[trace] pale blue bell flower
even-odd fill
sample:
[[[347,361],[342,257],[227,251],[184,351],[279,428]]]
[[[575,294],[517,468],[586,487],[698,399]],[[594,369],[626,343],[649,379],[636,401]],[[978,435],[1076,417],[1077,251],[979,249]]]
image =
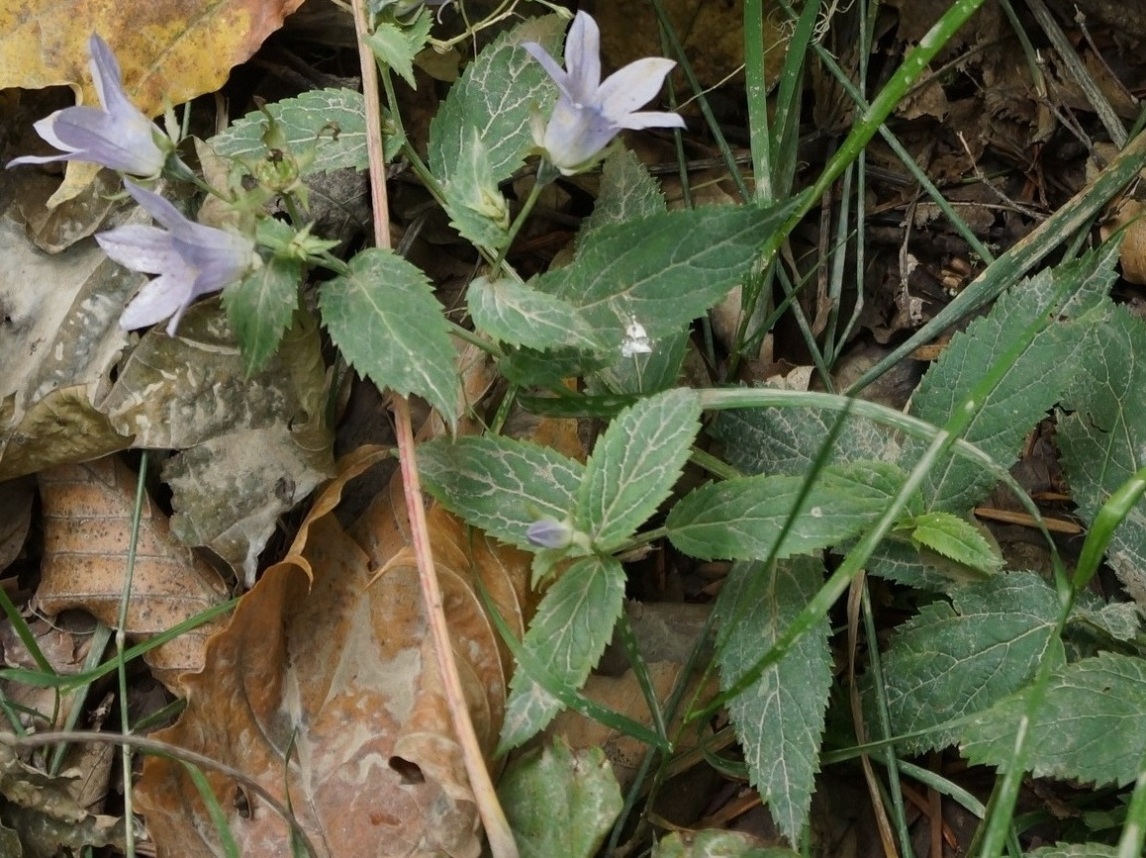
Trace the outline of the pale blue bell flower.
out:
[[[168,201],[158,194],[126,181],[125,186],[130,195],[166,229],[143,225],[125,225],[96,236],[96,240],[109,257],[131,270],[160,276],[148,282],[126,308],[120,320],[120,328],[132,331],[168,319],[167,334],[174,336],[182,316],[192,302],[201,296],[218,291],[239,279],[261,263],[251,238],[193,222],[184,216]]]
[[[655,127],[685,127],[684,119],[672,112],[636,112],[656,95],[675,62],[664,58],[646,58],[633,62],[611,75],[602,84],[599,50],[599,27],[590,15],[578,11],[568,34],[565,47],[565,69],[561,68],[540,44],[526,41],[522,45],[541,65],[558,86],[560,95],[548,123],[534,129],[535,142],[544,150],[547,160],[563,174],[572,175],[591,166],[609,143],[623,129],[641,129]]]
[[[563,549],[572,545],[574,532],[570,524],[556,521],[552,519],[541,519],[531,523],[527,530],[526,537],[529,543],[537,548],[558,549]]]
[[[102,107],[76,106],[59,110],[34,124],[37,133],[46,141],[62,151],[57,155],[19,157],[9,162],[8,167],[24,164],[36,164],[71,160],[95,163],[114,170],[142,177],[155,176],[161,171],[166,161],[169,148],[162,145],[165,140],[158,128],[129,100],[123,88],[120,68],[109,46],[97,35],[93,34],[89,41],[91,75]]]

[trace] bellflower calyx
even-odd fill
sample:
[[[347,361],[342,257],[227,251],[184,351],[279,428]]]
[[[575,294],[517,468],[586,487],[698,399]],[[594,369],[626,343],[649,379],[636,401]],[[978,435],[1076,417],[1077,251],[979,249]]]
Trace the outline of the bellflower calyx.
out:
[[[122,172],[139,176],[155,176],[163,169],[169,148],[161,144],[166,139],[149,119],[131,103],[123,89],[120,68],[108,45],[96,34],[89,39],[91,73],[102,107],[78,106],[62,109],[35,123],[34,128],[43,139],[62,151],[58,154],[47,156],[23,156],[10,161],[8,166],[73,160],[91,162]]]
[[[97,241],[110,258],[134,271],[160,275],[146,284],[126,308],[120,320],[120,328],[133,330],[168,319],[167,334],[174,336],[182,316],[192,302],[202,295],[217,291],[236,281],[260,263],[253,240],[247,237],[190,221],[160,195],[125,180],[127,192],[166,229],[143,225],[126,225],[96,236]]]
[[[540,44],[529,42],[521,44],[541,65],[558,86],[560,95],[548,123],[534,128],[534,140],[544,151],[549,162],[565,175],[572,175],[591,166],[609,143],[623,129],[641,129],[653,127],[685,127],[684,119],[672,112],[636,112],[656,95],[675,62],[662,58],[646,58],[633,62],[611,75],[602,84],[599,51],[599,29],[593,18],[578,11],[568,34],[565,47],[565,69],[561,68]]]

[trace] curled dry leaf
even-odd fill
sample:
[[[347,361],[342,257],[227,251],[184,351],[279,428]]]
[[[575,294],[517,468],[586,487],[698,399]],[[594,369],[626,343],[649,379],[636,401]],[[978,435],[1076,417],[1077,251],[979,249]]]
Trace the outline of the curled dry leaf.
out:
[[[40,609],[51,615],[72,608],[84,609],[110,626],[116,626],[126,570],[136,492],[136,475],[116,459],[111,457],[84,464],[58,466],[42,472],[39,479],[43,508],[44,548],[41,583],[34,600]],[[227,589],[217,572],[170,536],[166,518],[148,500],[142,512],[125,632],[133,639],[142,640],[166,630],[227,599]],[[145,657],[158,679],[178,694],[180,675],[202,668],[204,642],[216,627],[205,624],[151,651]]]
[[[479,819],[443,693],[426,621],[414,557],[405,547],[408,530],[400,485],[396,479],[355,534],[366,537],[367,551],[332,516],[346,482],[389,454],[385,449],[363,449],[340,462],[339,476],[320,494],[285,560],[269,569],[238,606],[229,627],[208,644],[206,670],[187,680],[188,706],[178,724],[154,736],[240,769],[290,805],[321,855],[391,856],[440,855],[476,857],[480,851]],[[469,708],[482,745],[490,753],[501,725],[509,661],[474,591],[474,576],[481,579],[514,629],[521,630],[529,566],[527,554],[489,545],[440,511],[430,510],[429,525],[444,604]],[[161,856],[216,855],[212,825],[194,786],[178,762],[150,757],[135,792]],[[269,808],[252,805],[250,813],[237,810],[238,785],[218,773],[205,772],[243,855],[290,855],[287,827]]]

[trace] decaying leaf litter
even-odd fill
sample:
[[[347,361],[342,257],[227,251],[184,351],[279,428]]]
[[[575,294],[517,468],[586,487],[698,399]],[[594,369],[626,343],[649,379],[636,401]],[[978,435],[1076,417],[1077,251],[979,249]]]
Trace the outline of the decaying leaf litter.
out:
[[[551,162],[574,176],[537,183],[511,142],[433,130],[438,115],[470,115],[488,92],[498,58],[445,93],[476,47],[490,46],[513,21],[392,70],[413,83],[383,117],[389,224],[402,259],[364,253],[318,299],[326,332],[311,315],[258,304],[255,318],[279,320],[281,341],[255,323],[237,329],[231,309],[246,293],[194,303],[182,318],[130,336],[118,325],[143,280],[107,259],[90,236],[151,222],[116,197],[116,178],[77,163],[5,173],[2,476],[9,613],[2,704],[18,749],[0,779],[5,855],[125,850],[124,781],[98,744],[40,745],[37,736],[127,728],[218,763],[201,782],[176,760],[151,755],[130,774],[140,853],[286,855],[291,837],[280,810],[319,854],[479,854],[490,796],[474,794],[422,599],[421,573],[400,477],[394,474],[390,409],[408,406],[346,370],[329,336],[354,366],[437,409],[414,412],[434,498],[424,514],[465,705],[521,854],[772,854],[803,841],[816,854],[966,854],[1014,741],[998,724],[1014,723],[1045,693],[1032,730],[1054,762],[1035,762],[1019,804],[1030,855],[1118,854],[1119,801],[1091,796],[1085,782],[1123,786],[1138,778],[1140,736],[1125,730],[1143,707],[1141,505],[1132,502],[1107,546],[1106,565],[1060,619],[1062,564],[1074,569],[1084,533],[1100,530],[1102,506],[1141,467],[1140,21],[1119,4],[985,3],[897,102],[863,172],[838,175],[777,249],[772,322],[746,343],[745,311],[753,306],[751,257],[719,256],[719,243],[762,242],[789,214],[694,218],[697,246],[713,245],[676,315],[617,313],[605,271],[638,278],[628,246],[656,244],[642,229],[693,223],[681,209],[785,197],[811,184],[861,117],[848,90],[861,80],[870,98],[949,6],[916,2],[861,9],[592,3],[608,70],[670,52],[657,34],[659,17],[684,45],[671,102],[686,120],[682,171],[669,133],[644,132],[583,173],[579,150]],[[130,99],[147,115],[223,88],[230,114],[201,98],[187,114],[201,141],[185,154],[217,186],[227,182],[228,157],[246,157],[276,191],[263,205],[285,217],[304,186],[314,233],[349,258],[372,232],[365,174],[369,115],[347,10],[312,1],[150,6],[142,22],[105,9],[0,16],[5,162],[36,147],[31,122],[94,95],[86,53],[94,29],[114,46]],[[449,310],[465,307],[481,333],[521,348],[495,365],[477,348],[425,370],[376,363],[368,345],[355,344],[352,295],[373,278],[404,277],[407,260]],[[859,396],[942,427],[966,401],[979,409],[958,431],[1005,467],[1037,503],[1056,551],[998,473],[937,453],[894,535],[866,556],[869,575],[831,576],[935,437],[879,429],[883,411],[837,421],[814,391],[848,389],[890,354],[898,359]],[[578,667],[553,681],[511,638],[566,634],[536,580],[562,568],[552,592],[574,596],[604,584],[598,646],[605,644],[624,597],[625,622],[594,676]],[[775,114],[768,177],[728,170],[717,127],[746,163],[754,117],[740,72],[746,14],[766,49],[756,61],[795,111]],[[707,428],[680,476],[697,424],[690,395],[654,396],[608,429],[592,398],[571,410],[545,411],[538,389],[563,376],[585,395],[747,385],[701,398]],[[491,11],[479,2],[414,19],[419,3],[377,4],[373,48],[421,26],[445,41]],[[556,475],[550,507],[509,511],[472,502],[495,468]],[[493,189],[446,199],[443,209],[401,153],[403,134],[454,187]],[[924,344],[911,339],[965,292],[998,301]],[[1119,738],[1089,760],[1057,726],[1069,713],[1088,713],[1096,734]],[[538,710],[567,709],[531,747],[504,760],[509,725],[532,724]],[[556,58],[567,22],[550,16],[508,38]],[[483,272],[474,247],[509,242],[507,259],[538,291]],[[113,628],[154,644],[115,684]],[[1069,237],[1119,242],[1054,268],[1036,263]],[[573,685],[614,712],[603,725],[569,711],[554,689]],[[663,482],[678,503],[646,523],[662,539],[623,550],[657,505],[643,488]],[[846,760],[877,734],[902,736],[896,768],[875,749],[861,768]],[[847,608],[808,610],[835,580],[852,585]],[[610,834],[624,791],[656,792]],[[265,282],[301,276],[288,253],[268,259]],[[649,781],[648,747],[676,738],[671,760]],[[833,533],[801,529],[785,510],[829,519]],[[747,691],[682,729],[721,689]],[[986,388],[984,354],[1009,362],[1007,375]],[[204,227],[232,228],[228,215],[203,205]],[[522,330],[512,314],[527,309],[551,326]],[[535,215],[510,233],[509,216],[529,200]],[[608,367],[565,354],[619,351]],[[548,376],[526,359],[556,346]],[[747,724],[780,724],[779,735],[744,734]],[[725,295],[706,323],[676,331]],[[67,684],[112,658],[101,679]],[[713,91],[689,100],[688,74]],[[735,509],[740,536],[713,509]]]

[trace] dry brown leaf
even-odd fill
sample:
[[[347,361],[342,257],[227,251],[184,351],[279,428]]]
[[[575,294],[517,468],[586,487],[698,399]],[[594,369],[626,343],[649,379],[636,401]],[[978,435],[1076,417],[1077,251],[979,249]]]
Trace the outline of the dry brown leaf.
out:
[[[146,115],[153,116],[162,111],[165,98],[175,105],[221,88],[232,67],[248,59],[268,36],[281,26],[284,18],[298,7],[303,0],[160,0],[145,3],[121,4],[90,0],[62,3],[55,0],[28,0],[0,5],[0,87],[40,88],[67,84],[77,92],[77,103],[92,104],[97,101],[88,71],[88,38],[97,32],[112,48],[123,71],[125,89],[129,97]],[[68,180],[52,200],[57,203],[74,196],[94,175],[96,170],[90,168],[78,171],[69,167]]]
[[[88,464],[59,466],[40,473],[40,488],[43,506],[44,551],[41,582],[34,601],[48,615],[72,608],[82,608],[115,628],[127,564],[136,491],[136,476],[114,457],[108,457]],[[217,572],[170,536],[166,519],[148,500],[142,512],[125,632],[139,641],[167,629],[225,600],[228,591]],[[202,668],[204,643],[215,627],[206,624],[151,651],[145,658],[159,680],[177,692],[179,675]]]
[[[284,799],[284,783],[298,819],[323,856],[477,856],[480,851],[479,820],[437,671],[413,555],[405,546],[408,532],[400,484],[396,478],[369,518],[380,530],[370,534],[370,525],[354,530],[369,537],[370,551],[364,551],[331,516],[347,481],[389,454],[375,447],[351,455],[340,463],[339,476],[320,495],[285,560],[271,568],[241,601],[227,630],[208,643],[206,670],[187,679],[188,707],[178,724],[154,737],[234,766]],[[515,630],[525,625],[520,605],[527,593],[528,555],[484,543],[443,512],[430,510],[429,522],[444,605],[471,716],[487,755],[501,726],[509,661],[474,591],[473,576],[478,574]],[[212,828],[196,789],[179,763],[151,757],[135,791],[162,856],[213,855]],[[286,824],[265,806],[243,815],[236,807],[237,785],[218,773],[206,773],[243,855],[290,855]]]

